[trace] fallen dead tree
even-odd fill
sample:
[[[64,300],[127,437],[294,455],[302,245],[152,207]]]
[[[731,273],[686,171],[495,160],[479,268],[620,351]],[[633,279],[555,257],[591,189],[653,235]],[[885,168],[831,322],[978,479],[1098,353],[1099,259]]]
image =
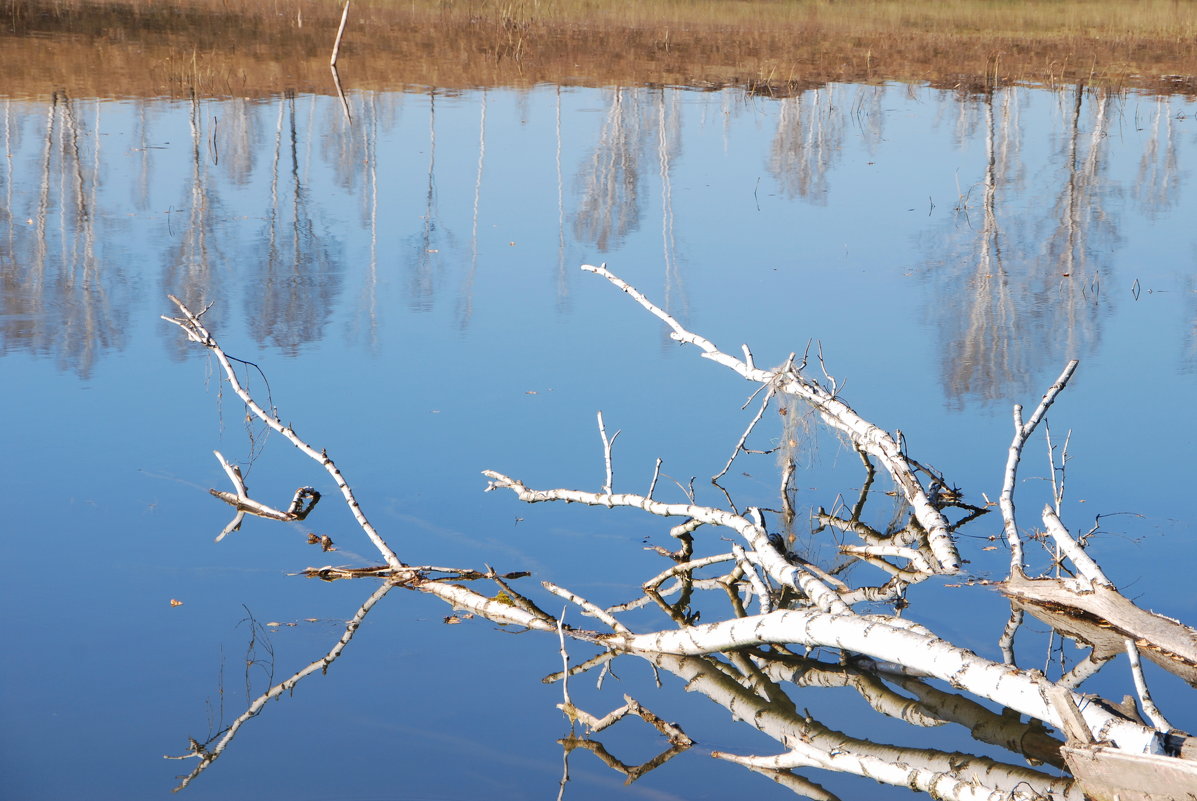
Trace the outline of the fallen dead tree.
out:
[[[567,715],[594,730],[609,722],[578,709],[570,700],[566,678],[626,654],[670,672],[778,742],[782,753],[765,756],[718,754],[812,797],[822,797],[810,780],[793,772],[801,767],[848,772],[950,799],[1140,797],[1114,785],[1118,777],[1099,768],[1126,755],[1134,766],[1121,771],[1164,771],[1179,781],[1176,799],[1197,791],[1197,767],[1188,735],[1173,729],[1151,701],[1137,661],[1140,648],[1152,659],[1191,666],[1192,628],[1137,609],[1120,595],[1067,532],[1050,507],[1044,522],[1081,577],[1076,582],[1026,578],[1012,492],[1021,449],[1077,366],[1070,363],[1025,424],[1018,406],[1000,507],[1013,561],[1005,590],[1021,603],[1099,628],[1112,617],[1132,664],[1133,683],[1149,723],[1131,709],[1078,691],[1080,673],[1051,682],[1042,672],[988,659],[945,640],[906,616],[858,611],[862,602],[902,601],[910,585],[961,570],[953,532],[985,510],[966,505],[944,477],[910,457],[905,442],[858,415],[838,394],[837,385],[824,371],[825,383],[806,375],[795,354],[772,370],[757,367],[747,346],[738,359],[684,326],[604,267],[589,267],[670,327],[671,336],[768,391],[764,403],[779,395],[803,402],[858,451],[870,477],[860,500],[846,517],[819,511],[817,523],[860,536],[861,544],[841,547],[844,557],[881,567],[889,577],[882,585],[853,584],[788,549],[785,539],[769,529],[769,510],[697,504],[692,492],[681,502],[654,498],[658,473],[645,494],[614,492],[610,440],[599,416],[607,479],[599,491],[530,488],[520,479],[488,469],[488,490],[508,490],[523,503],[556,502],[630,508],[679,521],[669,532],[680,544],[677,551],[657,550],[672,563],[645,576],[643,597],[603,609],[570,590],[545,582],[533,592],[516,590],[515,576],[480,570],[406,565],[368,522],[350,487],[329,456],[308,443],[250,395],[202,319],[173,298],[183,316],[168,319],[213,354],[250,412],[326,469],[385,564],[367,569],[309,568],[322,578],[381,578],[393,585],[437,595],[458,610],[501,624],[559,634],[567,669],[551,679],[562,681]],[[842,679],[880,712],[922,726],[955,723],[1034,761],[1071,765],[1082,784],[1012,764],[873,742],[838,732],[799,712],[785,689]],[[875,461],[879,463],[910,508],[906,524],[883,531],[873,530],[860,519]],[[222,535],[236,528],[245,513],[283,521],[312,511],[314,489],[301,488],[286,513],[251,498],[236,469],[221,460],[236,492],[213,492],[236,508],[237,516]],[[597,621],[595,629],[571,626],[548,614],[535,594],[560,596]],[[725,618],[699,624],[691,604],[696,592],[719,591],[729,602]],[[619,616],[647,604],[659,607],[670,625],[653,631],[633,631]],[[600,653],[578,667],[568,668],[567,638],[598,646]],[[207,768],[228,740],[193,745],[189,754]],[[656,717],[630,697],[616,717],[632,714],[650,722]],[[1093,651],[1090,672],[1113,655],[1108,642]],[[792,513],[785,493],[792,463],[783,468],[781,520]],[[999,704],[1018,715],[996,717],[972,698]],[[470,585],[479,579],[499,585],[500,594],[490,598]],[[680,729],[669,736],[673,750],[659,764],[689,743]],[[810,657],[830,650],[841,655],[838,667]],[[1083,640],[1083,626],[1059,626],[1064,635]],[[562,742],[567,751],[582,747],[600,753],[575,737]],[[719,529],[734,542],[727,547],[703,529]],[[944,512],[953,507],[968,513],[954,524]],[[698,541],[721,549],[696,556]],[[619,765],[629,778],[650,770]],[[739,453],[759,414],[736,446]],[[1053,739],[1045,726],[1064,734]]]

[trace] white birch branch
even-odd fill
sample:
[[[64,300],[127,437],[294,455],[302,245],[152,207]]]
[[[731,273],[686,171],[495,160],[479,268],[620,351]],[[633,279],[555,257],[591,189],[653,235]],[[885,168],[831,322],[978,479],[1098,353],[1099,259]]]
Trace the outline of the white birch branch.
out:
[[[596,618],[605,623],[615,631],[622,633],[630,633],[628,628],[607,612],[584,598],[551,582],[543,581],[542,584],[547,590],[564,599],[579,606],[585,614]]]
[[[771,613],[681,629],[621,637],[610,636],[603,639],[608,646],[634,652],[697,655],[763,644],[797,644],[813,647],[830,647],[883,659],[946,681],[955,687],[1060,727],[1063,723],[1044,694],[1045,678],[1037,672],[1019,670],[984,658],[932,635],[920,626],[899,627],[893,618],[830,613],[804,609],[775,611]],[[1157,753],[1161,748],[1155,731],[1114,714],[1078,695],[1074,698],[1092,732],[1133,753]]]
[[[695,570],[710,565],[734,560],[735,556],[731,554],[718,554],[675,565],[652,578],[642,584],[643,589],[654,589],[669,578],[687,573],[691,573]]]
[[[1018,465],[1024,445],[1058,395],[1064,388],[1080,362],[1072,359],[1044,395],[1029,421],[1023,422],[1021,403],[1013,406],[1013,420],[1015,433],[1009,449],[1002,490],[999,501],[1005,532],[1011,553],[1011,575],[1023,572],[1024,561],[1021,537],[1017,528],[1013,498]]]
[[[211,333],[203,326],[198,315],[193,314],[182,301],[172,295],[167,295],[183,314],[183,318],[174,318],[163,315],[163,319],[180,327],[190,340],[203,346],[215,355],[230,385],[249,410],[268,426],[286,438],[297,448],[325,468],[342,494],[353,516],[389,566],[398,573],[408,568],[397,556],[365,516],[348,482],[325,451],[318,451],[299,437],[291,427],[283,424],[279,418],[266,412],[242,385],[228,357]]]
[[[735,459],[744,448],[747,439],[763,416],[775,391],[770,387],[759,409],[742,434],[736,444],[731,455],[721,471],[712,477],[712,481],[716,482],[729,471]],[[747,354],[747,345],[744,350]]]
[[[942,777],[935,786],[948,792],[934,797],[944,799],[975,798],[980,788],[988,788],[991,794],[978,796],[993,800],[1015,798],[1051,798],[1055,801],[1080,801],[1081,793],[1071,780],[981,757],[962,758],[962,754],[882,744],[851,737],[830,729],[789,707],[771,702],[718,668],[714,660],[657,654],[645,657],[682,679],[690,691],[700,692],[727,709],[733,718],[744,721],[790,750],[800,743],[825,757],[840,756],[845,759],[831,765],[829,769],[855,772],[882,782],[905,786],[911,769]],[[853,763],[854,757],[867,757],[866,763]]]
[[[762,566],[777,583],[793,587],[821,608],[831,611],[847,612],[848,608],[838,595],[811,572],[789,563],[769,542],[764,529],[740,515],[710,507],[678,503],[665,503],[630,493],[604,494],[565,489],[531,490],[520,481],[488,469],[482,473],[491,480],[486,490],[511,489],[520,500],[529,503],[559,501],[611,508],[618,507],[632,507],[663,517],[680,516],[731,529],[741,535],[761,558]]]
[[[285,522],[303,520],[320,499],[320,494],[312,487],[302,487],[297,490],[287,511],[281,511],[250,498],[239,467],[229,464],[219,451],[213,451],[234,487],[235,494],[212,489],[208,492],[235,507],[237,511],[235,517],[216,538],[217,543],[230,533],[239,529],[242,524],[246,512],[265,518]]]
[[[618,436],[620,432],[618,431],[609,439],[606,432],[602,411],[597,411],[597,419],[600,435],[602,440],[605,465],[605,482],[603,486],[604,491],[608,494],[612,492],[613,477],[612,448],[614,441]]]
[[[950,574],[959,572],[960,560],[948,530],[947,520],[931,502],[899,446],[890,434],[862,418],[849,406],[817,383],[804,377],[794,370],[763,370],[722,352],[710,341],[686,329],[673,317],[655,305],[636,289],[602,266],[583,265],[582,270],[600,275],[632,297],[644,308],[672,328],[672,339],[699,347],[704,357],[729,368],[748,380],[764,384],[775,382],[776,390],[786,392],[804,400],[817,410],[827,424],[846,435],[861,449],[877,458],[884,466],[911,506],[916,517],[926,532],[929,545],[937,561],[937,572]]]
[[[1142,669],[1137,644],[1128,637],[1125,641],[1126,650],[1130,664],[1133,680],[1143,711],[1147,718],[1158,731],[1167,732],[1173,729],[1172,725],[1167,720],[1151,698]]]
[[[757,596],[761,614],[773,611],[773,601],[767,588],[757,572],[756,566],[749,562],[742,547],[737,544],[733,544],[732,549],[737,562],[741,565],[753,593]]]
[[[904,570],[887,564],[887,568],[894,574],[909,574],[915,579],[919,573],[925,575],[934,572],[932,567],[924,555],[916,549],[901,546],[889,545],[867,545],[863,546],[841,545],[838,549],[843,553],[861,557],[878,557],[876,561],[868,560],[875,564],[881,561],[879,557],[895,557],[905,559],[910,562],[909,568]]]
[[[1046,528],[1064,554],[1070,559],[1080,575],[1091,586],[1100,586],[1115,590],[1115,585],[1111,582],[1093,559],[1086,553],[1065,528],[1051,505],[1045,505],[1042,515]]]

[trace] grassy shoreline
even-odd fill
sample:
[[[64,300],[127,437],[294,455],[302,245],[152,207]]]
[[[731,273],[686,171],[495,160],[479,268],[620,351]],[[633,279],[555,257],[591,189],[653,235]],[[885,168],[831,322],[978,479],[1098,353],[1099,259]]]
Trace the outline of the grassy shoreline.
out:
[[[1197,2],[1147,0],[1132,4],[1107,0],[900,2],[888,0],[734,0],[634,2],[627,0],[391,1],[355,0],[339,64],[342,80],[353,89],[468,88],[487,86],[658,84],[706,87],[740,86],[765,94],[787,94],[832,81],[925,83],[972,93],[1012,84],[1049,86],[1079,84],[1197,96]],[[10,2],[4,6],[0,64],[7,96],[39,96],[57,90],[76,96],[265,96],[285,91],[331,93],[328,58],[343,4],[337,0],[276,0],[237,10],[223,0],[127,0],[123,2]]]

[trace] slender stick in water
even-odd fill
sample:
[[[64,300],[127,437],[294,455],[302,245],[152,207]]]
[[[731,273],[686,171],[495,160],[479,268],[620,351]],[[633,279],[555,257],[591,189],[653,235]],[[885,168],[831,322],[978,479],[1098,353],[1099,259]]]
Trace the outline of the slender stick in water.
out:
[[[346,1],[333,49],[329,65],[335,68],[339,54],[339,50],[347,22],[350,4],[350,0]]]

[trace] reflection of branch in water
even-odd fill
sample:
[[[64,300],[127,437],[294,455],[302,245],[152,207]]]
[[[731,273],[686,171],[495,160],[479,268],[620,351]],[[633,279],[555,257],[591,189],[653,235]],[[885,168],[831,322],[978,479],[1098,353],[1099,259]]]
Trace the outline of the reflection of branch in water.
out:
[[[347,624],[345,632],[327,653],[249,702],[248,708],[223,731],[203,743],[190,739],[190,751],[179,756],[166,756],[167,759],[182,759],[197,758],[201,762],[173,789],[177,791],[186,787],[219,757],[245,723],[257,715],[268,702],[292,690],[301,680],[318,671],[323,673],[341,654],[357,631],[365,617],[377,602],[396,586],[390,582],[384,582],[363,604]]]
[[[1032,798],[1050,795],[1062,799],[1081,799],[1081,793],[1070,780],[982,757],[939,751],[881,744],[835,731],[789,704],[778,704],[761,696],[758,676],[752,680],[715,656],[695,657],[656,654],[644,656],[653,664],[680,677],[690,691],[699,692],[727,709],[735,719],[744,721],[787,748],[789,752],[778,757],[739,757],[720,752],[715,755],[747,766],[777,769],[812,766],[861,775],[892,785],[905,786],[947,798],[988,798],[997,791],[1004,798]],[[770,692],[781,694],[781,688],[774,684]]]
[[[579,747],[592,753],[610,768],[625,776],[628,784],[634,782],[642,776],[659,767],[674,757],[688,749],[688,745],[673,745],[653,758],[635,766],[629,766],[610,753],[600,741],[571,735],[556,742],[563,747],[566,757]]]

